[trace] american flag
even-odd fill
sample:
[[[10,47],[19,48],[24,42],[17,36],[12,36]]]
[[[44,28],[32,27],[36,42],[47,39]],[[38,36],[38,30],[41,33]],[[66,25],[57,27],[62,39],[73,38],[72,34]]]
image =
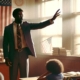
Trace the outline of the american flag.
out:
[[[0,36],[2,36],[3,35],[4,27],[11,23],[11,10],[12,12],[11,0],[0,0]]]
[[[51,42],[52,38],[53,37],[49,37],[49,38],[43,41],[42,42],[41,46],[42,50],[42,53],[52,53],[52,40]]]

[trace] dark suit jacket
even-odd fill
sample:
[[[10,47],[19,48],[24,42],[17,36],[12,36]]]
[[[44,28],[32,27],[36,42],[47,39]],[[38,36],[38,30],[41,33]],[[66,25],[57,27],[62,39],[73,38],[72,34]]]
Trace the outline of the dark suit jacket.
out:
[[[9,57],[7,58],[13,59],[14,55],[15,47],[14,38],[13,27],[13,23],[5,27],[4,31],[3,42],[3,50],[4,58]],[[51,24],[49,20],[47,20],[47,21],[39,23],[31,23],[23,22],[23,24],[21,24],[21,29],[22,27],[23,34],[27,43],[27,45],[30,51],[32,56],[36,56],[36,53],[35,53],[32,41],[31,37],[30,30],[40,29],[45,27]]]

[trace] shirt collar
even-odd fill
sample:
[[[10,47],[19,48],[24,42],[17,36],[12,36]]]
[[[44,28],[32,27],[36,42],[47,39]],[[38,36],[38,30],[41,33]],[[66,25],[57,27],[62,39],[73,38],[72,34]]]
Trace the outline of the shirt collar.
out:
[[[17,26],[17,24],[14,20],[13,24]],[[19,24],[19,27],[22,23],[23,25],[23,20],[21,24]]]

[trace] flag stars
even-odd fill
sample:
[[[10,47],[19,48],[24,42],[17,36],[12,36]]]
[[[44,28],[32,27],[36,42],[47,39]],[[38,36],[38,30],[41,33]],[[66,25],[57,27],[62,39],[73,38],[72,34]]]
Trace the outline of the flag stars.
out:
[[[3,6],[11,6],[11,0],[0,0],[0,5]]]

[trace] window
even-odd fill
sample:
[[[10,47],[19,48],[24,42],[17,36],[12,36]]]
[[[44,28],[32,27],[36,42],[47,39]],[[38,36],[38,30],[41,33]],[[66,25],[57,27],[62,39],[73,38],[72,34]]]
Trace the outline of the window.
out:
[[[54,24],[52,24],[49,26],[41,30],[42,40],[43,45],[42,43],[43,48],[42,46],[41,49],[42,47],[42,52],[45,53],[50,53],[48,54],[52,53],[52,47],[62,47],[62,17],[59,16],[54,22]],[[41,12],[42,20],[43,21],[45,20],[43,19],[51,18],[52,18],[52,17],[58,8],[59,10],[60,8],[61,13],[62,11],[61,12],[62,8],[62,0],[42,0],[41,7],[42,12],[41,10],[42,14]],[[49,50],[49,45],[50,43],[50,48]],[[46,48],[43,46],[46,45]],[[48,45],[47,42],[49,42],[49,43]],[[44,51],[45,50],[47,51]]]
[[[75,19],[75,29],[74,42],[74,51],[75,49],[74,53],[77,55],[80,55],[80,21],[79,23],[80,19],[80,15],[77,15]]]
[[[75,28],[74,41],[74,54],[76,55],[80,55],[80,10],[79,6],[80,0],[76,0],[75,7],[76,8],[75,13],[76,13],[75,18]]]

